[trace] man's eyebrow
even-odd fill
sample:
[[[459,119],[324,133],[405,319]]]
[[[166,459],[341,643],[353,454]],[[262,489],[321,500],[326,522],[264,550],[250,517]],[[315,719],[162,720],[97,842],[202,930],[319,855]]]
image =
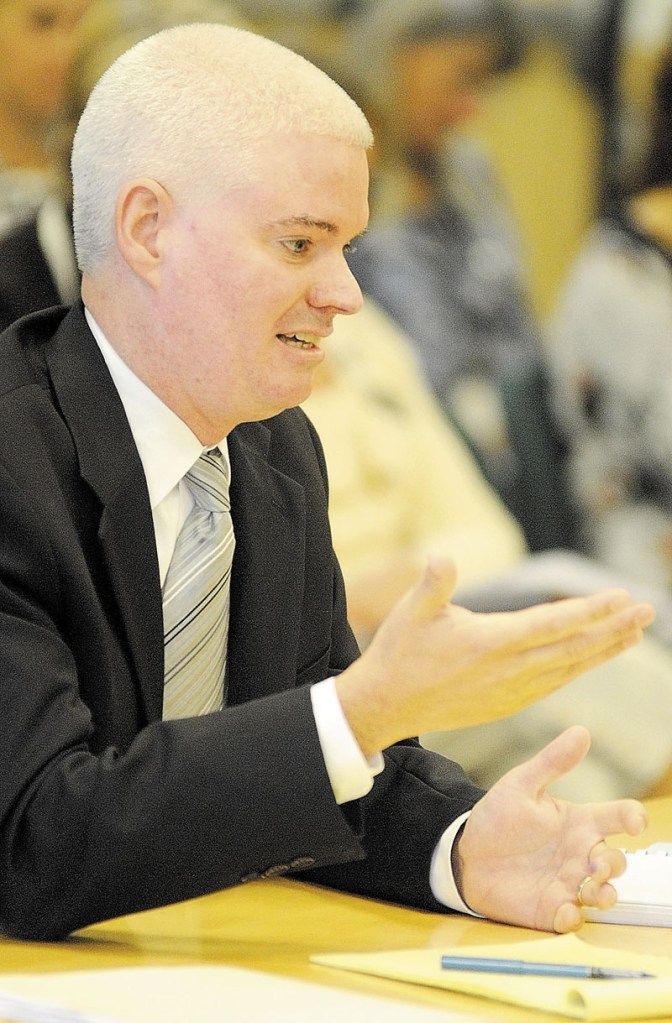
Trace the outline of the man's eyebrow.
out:
[[[336,233],[338,229],[336,225],[332,222],[321,220],[308,215],[297,215],[268,224],[269,228],[281,228],[285,229],[298,228],[311,228],[320,230],[331,234]]]
[[[338,232],[338,226],[332,222],[321,220],[308,215],[298,215],[279,220],[275,222],[269,222],[266,226],[268,231],[287,230],[302,228],[310,228],[319,230],[329,234],[334,234]],[[364,236],[367,232],[367,226],[362,231],[352,238],[350,244],[356,243],[358,239]]]

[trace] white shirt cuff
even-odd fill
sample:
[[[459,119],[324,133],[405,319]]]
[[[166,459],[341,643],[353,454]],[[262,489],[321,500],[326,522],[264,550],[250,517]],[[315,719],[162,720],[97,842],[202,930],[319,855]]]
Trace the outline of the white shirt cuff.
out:
[[[480,916],[470,909],[462,899],[457,889],[452,869],[451,855],[454,842],[462,826],[469,816],[469,811],[458,817],[445,831],[435,849],[432,859],[430,870],[430,887],[435,898],[448,908],[474,916]]]
[[[314,717],[327,772],[336,801],[339,805],[365,796],[372,789],[374,777],[383,771],[384,763],[382,752],[366,759],[360,748],[343,712],[332,677],[312,686],[310,692]],[[455,820],[444,832],[433,854],[430,870],[430,887],[435,898],[448,908],[475,916],[459,895],[452,871],[451,853],[454,842],[463,824],[469,816],[468,811]]]
[[[382,752],[366,759],[360,748],[344,714],[336,690],[335,679],[329,678],[312,686],[310,692],[314,717],[326,768],[336,801],[339,805],[363,797],[372,789],[374,777],[383,771],[384,764]]]

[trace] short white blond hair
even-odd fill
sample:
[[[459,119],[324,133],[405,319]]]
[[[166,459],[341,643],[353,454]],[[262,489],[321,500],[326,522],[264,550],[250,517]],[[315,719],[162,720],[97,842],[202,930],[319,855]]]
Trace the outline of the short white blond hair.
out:
[[[161,183],[180,202],[207,195],[209,189],[241,185],[252,172],[256,147],[273,136],[296,132],[326,136],[368,149],[372,142],[371,130],[363,113],[342,88],[309,61],[272,40],[240,28],[214,23],[195,23],[167,29],[145,39],[126,51],[107,69],[93,89],[75,132],[72,153],[73,197],[73,221],[78,264],[83,273],[93,273],[112,247],[115,203],[122,185],[135,177],[151,177]],[[278,150],[278,173],[282,174],[282,149]]]

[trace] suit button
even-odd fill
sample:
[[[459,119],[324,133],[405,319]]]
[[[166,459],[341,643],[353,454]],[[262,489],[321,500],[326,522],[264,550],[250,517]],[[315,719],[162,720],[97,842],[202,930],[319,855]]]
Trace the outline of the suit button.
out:
[[[263,871],[260,876],[265,879],[267,879],[286,874],[290,868],[288,864],[279,864],[270,866]]]
[[[290,863],[290,868],[296,870],[304,869],[315,865],[316,861],[314,857],[308,856],[301,856],[293,859]]]

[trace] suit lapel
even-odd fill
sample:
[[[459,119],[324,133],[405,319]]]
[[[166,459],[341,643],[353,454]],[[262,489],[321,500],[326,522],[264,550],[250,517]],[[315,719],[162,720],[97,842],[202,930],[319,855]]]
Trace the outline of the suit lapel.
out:
[[[297,655],[304,590],[305,528],[306,507],[303,487],[274,468],[268,461],[269,429],[261,423],[239,426],[228,438],[232,470],[231,496],[236,545],[232,574],[231,610],[227,672],[227,702],[232,704],[294,686],[296,678]]]
[[[81,307],[76,307],[66,317],[48,350],[47,358],[53,386],[64,418],[70,429],[77,452],[82,477],[96,494],[102,505],[99,527],[99,537],[103,561],[118,608],[129,653],[148,721],[161,716],[163,681],[163,628],[161,594],[151,511],[144,474],[121,401],[113,385],[103,358],[88,328]],[[90,430],[91,421],[97,424],[97,430]]]
[[[54,390],[77,449],[82,477],[96,493],[102,505],[99,532],[102,555],[119,611],[148,721],[161,717],[163,682],[163,629],[161,595],[153,525],[144,474],[122,404],[79,306],[69,312],[48,350],[47,358]],[[306,507],[303,487],[268,464],[270,430],[261,423],[238,426],[228,439],[232,470],[231,496],[236,545],[232,576],[230,631],[227,671],[227,702],[237,703],[294,685],[304,589]],[[99,428],[91,432],[90,422],[96,422]]]

